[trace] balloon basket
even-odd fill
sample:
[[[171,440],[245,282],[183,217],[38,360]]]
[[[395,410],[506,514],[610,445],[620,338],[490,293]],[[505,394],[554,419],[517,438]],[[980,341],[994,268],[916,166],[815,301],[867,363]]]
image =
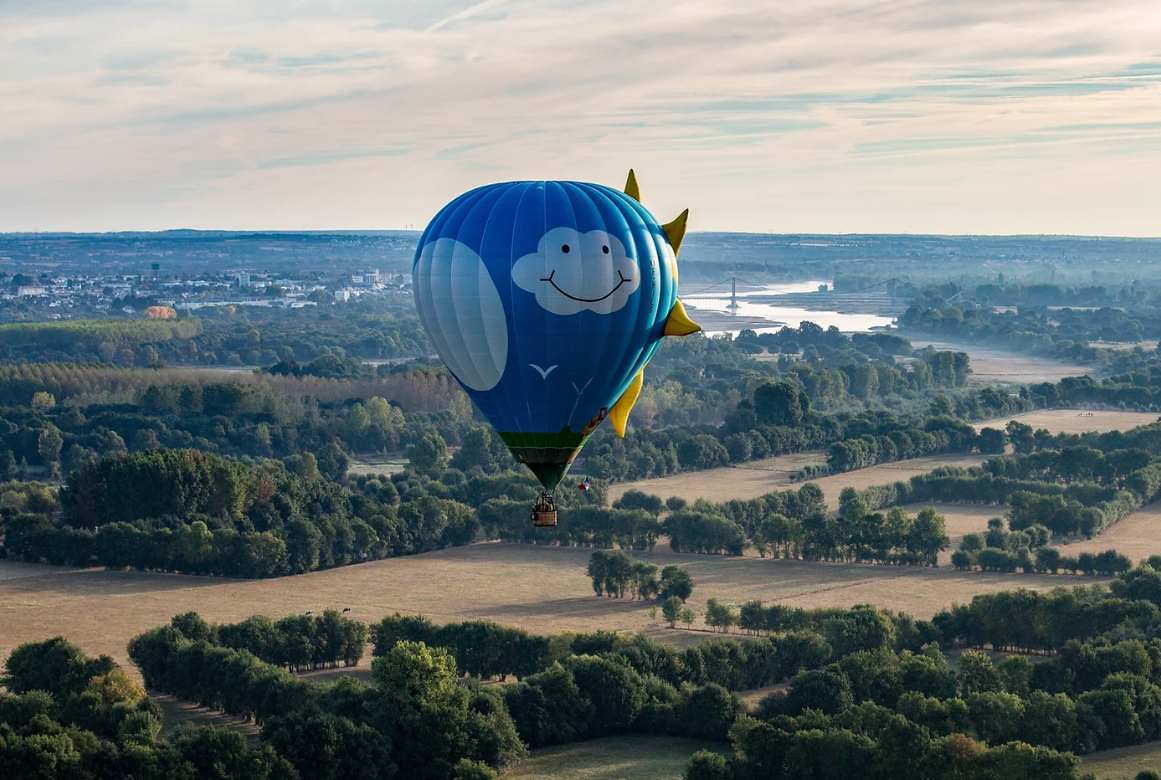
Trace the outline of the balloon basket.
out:
[[[554,497],[546,491],[544,491],[534,506],[532,512],[532,516],[533,526],[538,528],[543,527],[553,527],[557,526],[557,511],[555,507]]]

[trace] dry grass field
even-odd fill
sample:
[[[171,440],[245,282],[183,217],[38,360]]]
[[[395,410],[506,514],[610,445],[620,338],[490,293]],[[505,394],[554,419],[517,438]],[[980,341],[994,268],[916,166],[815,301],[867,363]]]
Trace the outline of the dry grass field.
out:
[[[810,451],[733,466],[660,478],[613,484],[609,489],[610,500],[615,500],[632,488],[664,497],[678,496],[690,501],[701,498],[716,502],[734,499],[750,499],[772,491],[796,488],[799,484],[790,482],[790,475],[808,464],[825,462],[824,451]],[[1080,412],[1076,410],[1045,410],[1022,415],[977,423],[976,430],[986,427],[1003,428],[1009,420],[1016,419],[1038,429],[1044,428],[1054,433],[1104,432],[1129,429],[1158,420],[1156,413],[1121,411]],[[822,488],[832,509],[837,508],[839,494],[844,487],[852,486],[858,489],[908,479],[944,465],[975,466],[985,459],[981,454],[962,455],[944,455],[906,460],[812,480]]]
[[[1101,552],[1111,548],[1130,557],[1135,563],[1152,555],[1161,554],[1161,503],[1154,503],[1128,516],[1118,523],[1092,539],[1059,545],[1063,555],[1076,555],[1082,552]]]
[[[1156,422],[1159,418],[1158,414],[1153,412],[1112,411],[1043,410],[1015,416],[977,423],[973,426],[978,430],[984,427],[1002,428],[1011,420],[1016,420],[1031,426],[1035,429],[1047,429],[1051,434],[1068,433],[1083,433],[1091,431],[1102,433],[1118,430],[1122,431]]]
[[[530,758],[501,776],[505,780],[679,780],[690,757],[699,750],[707,749],[728,754],[732,753],[724,743],[711,743],[694,740],[666,737],[626,736],[605,738],[534,751]]]
[[[790,474],[807,463],[825,462],[823,453],[801,453],[748,464],[612,485],[609,489],[610,500],[614,500],[628,490],[637,489],[663,497],[678,496],[690,501],[702,498],[715,502],[754,498],[776,490],[796,489],[802,484],[790,482]],[[852,486],[857,489],[904,480],[916,475],[925,474],[942,465],[973,466],[982,462],[985,457],[977,454],[959,455],[952,454],[899,461],[869,468],[810,480],[823,489],[829,508],[837,510],[839,495],[844,487]],[[758,464],[772,464],[766,469],[751,468]],[[793,457],[799,464],[791,468],[787,465]]]
[[[609,501],[616,500],[630,489],[639,489],[665,497],[677,495],[691,500],[700,496],[716,502],[735,497],[755,497],[769,492],[795,487],[790,478],[793,473],[808,465],[826,463],[825,451],[808,451],[745,463],[735,466],[654,479],[614,484],[609,487]]]
[[[372,623],[393,612],[422,613],[439,622],[484,618],[542,633],[570,630],[644,631],[681,646],[707,636],[700,631],[669,630],[649,613],[653,603],[594,597],[584,571],[590,549],[488,543],[272,580],[240,581],[204,577],[96,570],[72,571],[45,566],[23,569],[23,576],[0,581],[0,658],[22,643],[64,634],[92,654],[106,653],[125,664],[128,639],[185,611],[196,610],[212,621],[231,622],[259,613],[277,616],[351,606],[351,617]],[[1063,582],[1059,577],[954,572],[949,566],[932,569],[676,554],[665,546],[639,556],[662,566],[674,562],[688,569],[698,584],[690,606],[700,613],[708,596],[739,603],[753,598],[805,607],[870,603],[924,617],[979,593],[1022,587],[1045,589]],[[959,527],[986,522],[986,512],[949,521]],[[12,565],[0,561],[0,572]]]
[[[1149,770],[1161,773],[1161,742],[1154,742],[1141,745],[1093,753],[1082,757],[1081,772],[1094,774],[1098,780],[1124,780],[1135,777],[1138,772]]]
[[[978,386],[995,383],[1008,384],[1047,382],[1056,382],[1065,377],[1089,374],[1095,370],[1091,367],[1081,366],[1050,359],[958,342],[932,340],[925,335],[900,332],[902,336],[909,339],[916,350],[930,345],[939,350],[952,350],[969,354],[972,372],[968,383]]]

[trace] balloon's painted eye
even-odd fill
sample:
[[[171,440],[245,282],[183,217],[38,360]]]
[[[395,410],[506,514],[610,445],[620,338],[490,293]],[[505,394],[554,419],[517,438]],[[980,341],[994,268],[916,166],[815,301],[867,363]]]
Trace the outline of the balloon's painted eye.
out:
[[[609,254],[610,250],[608,246],[604,245],[602,248],[603,253],[605,254]]]
[[[570,246],[566,244],[562,245],[561,250],[563,253],[568,254],[571,250],[570,251]]]

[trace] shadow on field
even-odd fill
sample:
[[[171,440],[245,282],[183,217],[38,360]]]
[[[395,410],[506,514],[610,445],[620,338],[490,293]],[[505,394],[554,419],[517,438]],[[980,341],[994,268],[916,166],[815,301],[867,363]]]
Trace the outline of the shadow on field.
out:
[[[184,590],[194,588],[202,588],[236,582],[237,580],[205,576],[169,574],[153,572],[127,571],[115,571],[103,569],[88,569],[84,570],[65,570],[37,576],[26,577],[6,582],[6,592],[16,594],[78,593],[111,596]]]
[[[493,619],[505,617],[518,618],[532,618],[544,616],[551,616],[559,618],[590,618],[615,613],[624,613],[647,609],[651,606],[656,606],[656,602],[633,600],[627,596],[622,599],[591,596],[576,598],[556,599],[520,604],[496,605],[489,608],[488,612]]]

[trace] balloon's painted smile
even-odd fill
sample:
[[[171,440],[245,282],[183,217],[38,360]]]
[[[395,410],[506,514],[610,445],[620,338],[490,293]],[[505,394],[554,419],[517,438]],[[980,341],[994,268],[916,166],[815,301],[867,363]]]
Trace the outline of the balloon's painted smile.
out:
[[[549,282],[559,293],[572,300],[585,303],[593,303],[605,300],[611,296],[619,290],[621,286],[631,281],[631,278],[626,278],[620,270],[617,270],[619,280],[615,286],[606,294],[597,298],[582,298],[571,295],[554,282],[555,268],[547,278],[541,278],[540,281]]]

